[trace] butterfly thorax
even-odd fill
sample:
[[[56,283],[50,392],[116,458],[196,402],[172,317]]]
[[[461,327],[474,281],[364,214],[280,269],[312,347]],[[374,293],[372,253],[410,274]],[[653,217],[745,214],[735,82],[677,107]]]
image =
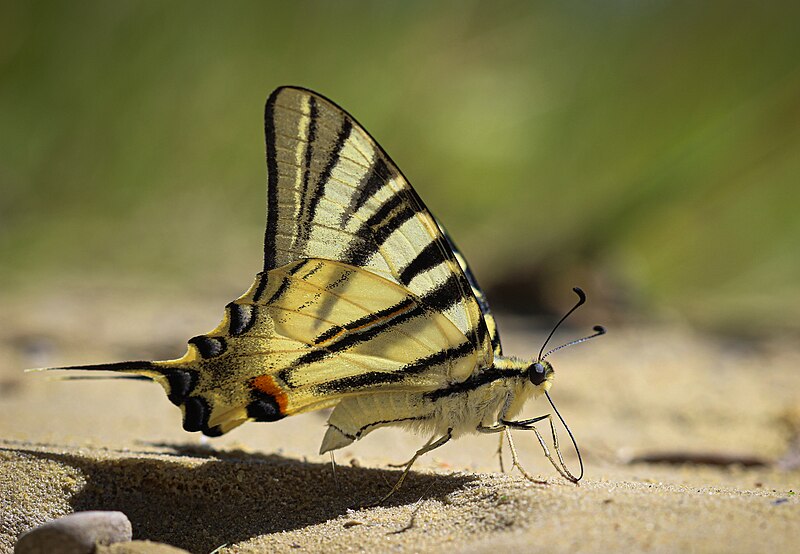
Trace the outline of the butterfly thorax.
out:
[[[497,423],[499,419],[512,417],[519,413],[527,400],[532,397],[538,397],[550,388],[554,375],[551,365],[547,363],[531,362],[514,357],[496,356],[490,367],[477,371],[466,380],[430,393],[428,397],[438,399],[449,397],[464,405],[469,417],[480,420],[480,424],[487,425]],[[542,369],[542,375],[537,374],[536,369]],[[539,367],[534,370],[537,363]]]

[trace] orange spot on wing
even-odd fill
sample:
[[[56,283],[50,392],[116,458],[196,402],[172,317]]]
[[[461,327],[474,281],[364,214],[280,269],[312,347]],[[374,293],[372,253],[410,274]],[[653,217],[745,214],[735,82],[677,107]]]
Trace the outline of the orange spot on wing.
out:
[[[287,415],[288,398],[286,394],[274,381],[270,375],[264,375],[253,378],[252,382],[252,386],[256,389],[273,397],[278,405],[281,415]]]

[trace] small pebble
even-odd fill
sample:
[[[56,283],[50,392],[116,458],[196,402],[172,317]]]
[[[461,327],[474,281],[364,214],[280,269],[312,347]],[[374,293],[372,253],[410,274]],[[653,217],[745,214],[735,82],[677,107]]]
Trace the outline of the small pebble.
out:
[[[350,520],[343,523],[343,527],[346,528],[362,525],[364,524],[364,522],[356,520]]]
[[[97,544],[108,545],[113,543],[130,541],[132,537],[132,528],[130,522],[124,513],[116,511],[87,511],[74,513],[45,523],[23,534],[18,540],[14,550],[14,554],[46,554],[58,552],[60,554],[92,554]]]

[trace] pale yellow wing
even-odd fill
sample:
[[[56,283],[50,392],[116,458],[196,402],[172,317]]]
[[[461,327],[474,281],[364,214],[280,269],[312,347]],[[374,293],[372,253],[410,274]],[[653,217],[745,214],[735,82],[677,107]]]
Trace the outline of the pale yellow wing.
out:
[[[248,293],[228,305],[224,322],[210,334],[191,338],[188,354],[179,360],[160,362],[137,361],[81,368],[139,373],[160,381],[172,402],[183,409],[185,429],[219,436],[247,420],[272,421],[294,413],[332,405],[345,396],[386,391],[427,391],[467,379],[472,373],[491,366],[495,352],[500,353],[494,321],[477,283],[441,228],[391,159],[352,117],[325,97],[304,89],[283,86],[269,97],[265,111],[266,153],[268,174],[264,269]]]
[[[186,356],[169,362],[153,362],[148,373],[166,386],[171,400],[184,409],[184,427],[211,435],[223,433],[248,420],[271,421],[290,415],[335,404],[346,396],[391,391],[431,391],[467,378],[475,369],[480,357],[469,340],[446,316],[423,305],[417,297],[402,287],[369,271],[330,260],[313,259],[297,261],[259,275],[249,292],[227,306],[224,321],[210,333],[190,339]],[[176,373],[185,377],[176,380]]]
[[[391,159],[353,117],[331,101],[311,91],[292,87],[283,87],[275,91],[268,100],[265,112],[266,146],[268,177],[267,219],[264,253],[264,270],[268,271],[304,258],[325,258],[362,268],[402,286],[416,296],[419,302],[444,315],[470,340],[479,356],[479,367],[490,367],[493,358],[491,339],[472,286],[435,219]],[[259,300],[261,292],[257,290],[254,296]]]

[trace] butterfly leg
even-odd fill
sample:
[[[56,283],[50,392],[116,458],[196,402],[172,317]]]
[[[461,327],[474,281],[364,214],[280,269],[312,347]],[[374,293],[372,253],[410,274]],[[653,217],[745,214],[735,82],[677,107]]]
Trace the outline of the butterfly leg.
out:
[[[421,456],[447,443],[452,437],[452,429],[449,429],[445,435],[434,441],[432,439],[416,452],[412,458],[407,463],[403,472],[398,480],[389,492],[381,499],[377,502],[371,505],[372,506],[378,505],[383,503],[399,489],[409,472],[414,462]]]
[[[397,468],[404,467],[412,463],[416,459],[417,455],[416,453],[412,458],[406,461],[399,463],[391,463],[387,464],[388,467]],[[434,436],[425,443],[422,448],[427,448],[434,440]]]
[[[507,427],[504,426],[503,432],[499,437],[497,453],[501,473],[505,473],[503,454],[503,442],[504,434],[511,445],[512,440],[510,433]],[[506,397],[502,408],[498,416],[500,420],[504,419],[505,415],[508,411],[514,397],[509,393]],[[515,465],[519,466],[522,472],[521,466],[517,463],[512,463],[511,472]],[[515,453],[512,448],[512,453],[515,457]]]
[[[500,472],[505,473],[502,450],[504,435],[508,433],[506,425],[499,424],[501,425],[486,426],[478,425],[476,429],[478,432],[485,433],[500,433],[498,448],[496,452],[499,458]]]
[[[510,430],[507,427],[505,433],[509,446],[512,458],[512,470],[515,466],[525,478],[530,481],[539,484],[546,484],[546,481],[541,480],[534,477],[524,469],[520,462]]]
[[[524,469],[520,463],[510,430],[515,425],[510,425],[525,422],[513,422],[501,420],[501,423],[491,426],[486,426],[478,425],[477,430],[482,433],[500,433],[500,444],[499,451],[502,452],[502,443],[504,435],[508,442],[512,458],[512,464],[511,469],[517,468],[524,477],[530,481],[541,484],[546,483],[536,479]],[[502,462],[502,454],[500,455],[501,465],[501,471],[503,471]],[[536,418],[537,422],[540,418]],[[531,427],[524,428],[533,428]]]
[[[331,468],[334,485],[337,490],[339,490],[339,485],[336,472],[336,464],[333,450],[328,453],[330,454]]]
[[[579,480],[568,469],[563,459],[559,446],[558,439],[554,424],[550,414],[526,420],[516,421],[509,421],[501,420],[502,423],[513,429],[526,430],[532,430],[536,435],[537,439],[541,446],[546,457],[561,476],[573,483],[577,484]],[[558,463],[554,460],[547,445],[542,436],[534,424],[545,419],[549,420],[553,441],[553,445],[558,458]],[[509,443],[512,449],[512,456],[516,457],[510,436],[509,433]]]

